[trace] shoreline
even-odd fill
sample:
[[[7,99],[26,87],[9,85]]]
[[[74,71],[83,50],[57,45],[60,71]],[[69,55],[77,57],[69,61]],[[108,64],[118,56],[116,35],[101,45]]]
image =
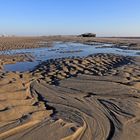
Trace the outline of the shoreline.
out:
[[[119,39],[114,37],[112,41],[112,42],[107,39],[111,39],[113,38],[94,38],[72,37],[63,36],[65,37],[56,36],[58,37],[38,37],[34,38],[30,37],[31,38],[23,37],[25,38],[16,37],[8,38],[4,38],[5,40],[9,40],[9,42],[7,42],[12,44],[8,46],[11,46],[10,50],[8,50],[6,49],[10,49],[9,48],[5,46],[4,54],[1,54],[0,57],[1,61],[0,66],[1,71],[3,69],[3,65],[6,64],[14,64],[17,62],[29,62],[34,61],[34,60],[33,56],[27,53],[23,53],[22,55],[22,52],[18,54],[10,54],[6,54],[6,50],[7,51],[7,53],[11,50],[16,49],[25,49],[43,48],[49,48],[53,47],[52,43],[56,42],[57,39],[57,41],[68,42],[66,41],[70,42],[81,43],[87,45],[91,45],[91,46],[97,43],[97,44],[102,42],[107,43],[112,43],[112,46],[103,46],[99,47],[100,49],[103,48],[118,48],[124,50],[139,50],[139,47],[134,48],[135,44],[129,43],[131,44],[131,48],[130,45],[128,47],[124,46],[122,46],[122,43],[116,43],[116,39]],[[72,51],[71,50],[67,51],[60,51],[60,53],[78,53],[83,51],[79,49],[78,50]],[[32,44],[33,45],[28,46],[28,45],[23,46],[22,43],[27,41],[27,45],[29,40],[30,44]],[[18,45],[16,45],[13,49],[12,45],[15,45],[11,43],[13,42],[11,41],[15,40],[14,43],[17,43],[18,41]],[[38,44],[38,46],[36,45],[34,46],[33,44]],[[139,55],[139,52],[135,54]],[[41,42],[43,41],[44,41],[42,44]],[[35,42],[38,41],[40,41],[39,42]],[[114,40],[114,39],[115,39],[115,43]],[[138,40],[140,41],[139,38]],[[47,41],[46,43],[45,40]],[[0,40],[1,42],[1,38]],[[94,44],[93,42],[94,40]],[[97,46],[96,48],[98,48]]]
[[[112,54],[104,54],[100,53],[95,55],[91,55],[81,58],[66,58],[44,61],[32,71],[24,72],[1,72],[0,75],[0,139],[11,140],[25,140],[34,138],[34,140],[46,140],[46,137],[52,140],[81,139],[85,140],[90,139],[122,139],[126,140],[129,138],[139,140],[140,122],[139,124],[140,104],[140,97],[139,93],[140,89],[140,61],[139,57],[131,57]],[[18,57],[14,56],[15,62],[25,58],[21,56]],[[7,61],[14,59],[10,57]]]

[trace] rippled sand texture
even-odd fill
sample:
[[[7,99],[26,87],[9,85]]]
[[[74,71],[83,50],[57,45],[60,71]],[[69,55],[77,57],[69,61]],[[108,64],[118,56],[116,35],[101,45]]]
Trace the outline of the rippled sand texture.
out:
[[[9,73],[7,74],[1,74],[0,87],[0,134],[0,139],[3,139],[22,131],[27,129],[34,125],[35,125],[47,117],[53,112],[46,109],[44,102],[38,100],[38,98],[37,94],[34,94],[30,92],[30,76],[31,75],[27,74]]]
[[[140,61],[137,59],[134,64],[129,58],[112,55],[103,55],[99,54],[99,55],[89,57],[81,59],[68,59],[49,62],[45,62],[38,67],[33,73],[25,73],[22,75],[19,73],[14,74],[10,73],[3,75],[0,84],[1,91],[0,96],[1,110],[0,114],[1,130],[0,138],[6,138],[6,140],[48,140],[107,140],[113,139],[120,140],[140,140],[140,122],[139,124],[140,116]],[[54,72],[53,74],[49,72]]]

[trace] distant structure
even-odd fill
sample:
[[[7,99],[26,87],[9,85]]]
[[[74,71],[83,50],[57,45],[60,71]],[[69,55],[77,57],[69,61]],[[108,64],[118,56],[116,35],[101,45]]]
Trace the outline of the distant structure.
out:
[[[1,37],[5,37],[5,35],[1,35]]]
[[[15,37],[17,36],[13,35],[1,34],[0,37],[4,38],[5,37]]]
[[[86,33],[79,35],[79,37],[96,37],[96,34],[90,33]]]

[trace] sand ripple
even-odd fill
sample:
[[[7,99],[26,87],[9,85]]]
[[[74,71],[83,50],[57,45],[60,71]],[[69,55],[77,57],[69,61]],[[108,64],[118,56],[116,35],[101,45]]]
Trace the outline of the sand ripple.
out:
[[[10,73],[3,75],[0,84],[1,88],[0,101],[1,102],[0,109],[0,118],[1,132],[0,137],[9,140],[32,140],[30,139],[39,140],[37,139],[46,140],[46,139],[53,140],[108,140],[113,139],[130,140],[134,139],[139,140],[140,136],[139,132],[140,128],[140,99],[139,90],[140,70],[139,63],[135,64],[131,63],[129,58],[110,55],[102,55],[100,54],[95,57],[91,56],[88,58],[80,59],[69,59],[49,62],[45,62],[38,67],[33,73],[24,73],[21,77],[21,73]],[[76,70],[76,73],[72,72]]]

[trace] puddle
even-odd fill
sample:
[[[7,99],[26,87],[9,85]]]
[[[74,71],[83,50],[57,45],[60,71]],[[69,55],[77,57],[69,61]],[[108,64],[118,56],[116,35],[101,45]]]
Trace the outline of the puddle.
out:
[[[5,71],[27,71],[31,70],[37,65],[41,62],[46,60],[53,59],[61,58],[78,57],[85,57],[92,54],[103,53],[110,53],[122,55],[127,56],[140,56],[140,51],[138,50],[127,50],[116,48],[110,48],[115,44],[107,44],[91,42],[90,44],[84,44],[78,43],[64,42],[66,43],[60,42],[56,42],[52,44],[52,47],[43,47],[39,48],[27,49],[21,49],[6,51],[0,51],[0,54],[8,54],[8,55],[24,53],[30,53],[35,59],[35,61],[33,62],[18,62],[14,64],[8,64],[4,66]],[[45,44],[45,42],[42,43]],[[47,46],[47,42],[46,45]],[[105,45],[105,49],[104,47]]]
[[[33,69],[33,68],[39,64],[40,63],[36,61],[34,62],[18,62],[15,64],[6,64],[4,67],[5,71],[21,71],[19,72],[29,71]]]

